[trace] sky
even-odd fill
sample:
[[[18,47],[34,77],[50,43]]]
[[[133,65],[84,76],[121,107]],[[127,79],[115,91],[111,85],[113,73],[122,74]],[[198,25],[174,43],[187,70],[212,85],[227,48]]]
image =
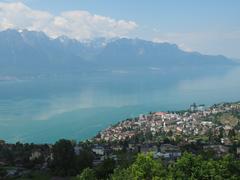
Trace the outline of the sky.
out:
[[[42,31],[52,37],[64,35],[80,40],[87,40],[102,37],[109,38],[120,37],[139,38],[157,42],[168,42],[177,44],[182,49],[186,51],[196,51],[207,54],[221,54],[233,58],[240,59],[240,0],[143,0],[123,0],[119,1],[107,0],[15,0],[0,0],[0,31],[8,28],[25,29]]]

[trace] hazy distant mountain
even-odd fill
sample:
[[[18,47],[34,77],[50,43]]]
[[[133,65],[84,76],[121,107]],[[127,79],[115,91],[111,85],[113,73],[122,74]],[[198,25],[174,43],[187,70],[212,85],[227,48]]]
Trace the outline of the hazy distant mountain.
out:
[[[212,68],[224,66],[231,66],[237,63],[223,56],[214,56],[204,55],[195,52],[193,53],[183,51],[173,44],[165,43],[155,43],[138,39],[117,39],[113,40],[99,39],[89,42],[80,42],[63,36],[53,40],[41,32],[9,30],[0,32],[0,69],[1,73],[23,73],[64,72],[70,72],[93,71],[101,69],[121,69],[152,68],[158,69],[179,68],[183,70],[187,68]]]
[[[176,44],[162,43],[153,43],[153,42],[136,39],[120,39],[109,43],[103,48],[102,52],[98,55],[98,59],[106,65],[110,65],[114,66],[114,65],[126,67],[124,66],[149,66],[156,67],[154,66],[162,67],[177,66],[175,67],[185,66],[183,67],[190,66],[207,66],[214,65],[212,66],[230,65],[235,63],[233,61],[223,56],[209,56],[194,52],[185,52],[178,48]]]

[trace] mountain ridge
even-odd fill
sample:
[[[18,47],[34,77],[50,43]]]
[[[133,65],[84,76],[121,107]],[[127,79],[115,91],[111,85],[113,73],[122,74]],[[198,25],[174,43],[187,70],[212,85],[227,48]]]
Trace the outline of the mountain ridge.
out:
[[[138,39],[130,39],[126,38],[112,39],[108,40],[103,38],[96,39],[88,42],[83,42],[63,36],[54,39],[47,36],[45,33],[33,31],[8,29],[0,32],[0,68],[2,72],[27,72],[31,73],[36,71],[43,72],[55,72],[62,71],[66,72],[77,71],[94,71],[98,69],[135,68],[140,68],[153,67],[166,69],[175,67],[179,68],[192,67],[200,68],[222,66],[233,66],[239,63],[233,61],[233,60],[220,55],[216,56],[210,55],[204,55],[197,52],[187,52],[180,49],[176,44],[164,43],[159,43]]]

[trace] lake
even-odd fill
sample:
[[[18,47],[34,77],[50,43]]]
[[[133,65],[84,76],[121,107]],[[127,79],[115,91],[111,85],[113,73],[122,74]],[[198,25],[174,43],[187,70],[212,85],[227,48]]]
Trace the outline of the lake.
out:
[[[98,132],[112,124],[130,117],[134,117],[140,114],[152,111],[156,111],[179,110],[188,108],[193,102],[209,105],[225,101],[236,101],[240,100],[240,68],[238,67],[216,73],[202,74],[200,73],[196,76],[182,76],[177,74],[167,74],[153,68],[149,71],[137,73],[123,70],[117,70],[109,72],[84,73],[76,74],[41,74],[32,76],[28,75],[17,77],[8,76],[0,77],[0,139],[3,139],[10,143],[14,143],[18,141],[24,142],[45,143],[52,143],[61,138],[79,140],[83,140],[94,136]]]

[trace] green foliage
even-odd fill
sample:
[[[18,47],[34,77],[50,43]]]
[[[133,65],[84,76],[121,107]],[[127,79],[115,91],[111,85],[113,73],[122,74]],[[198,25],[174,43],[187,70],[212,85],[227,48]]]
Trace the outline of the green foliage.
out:
[[[0,179],[6,175],[7,173],[5,169],[1,168],[0,169]]]
[[[127,152],[129,153],[124,152],[120,152],[117,154],[118,160],[118,166],[121,168],[126,168],[130,166],[133,162],[135,160],[137,153],[133,152]]]
[[[33,171],[28,174],[22,176],[24,177],[18,178],[18,180],[51,180],[51,178],[50,174],[49,174],[45,172],[44,173],[39,171]]]
[[[134,179],[138,180],[139,179],[155,179],[159,177],[164,177],[166,173],[165,172],[164,168],[161,162],[159,161],[154,160],[152,154],[146,154],[148,155],[140,154],[139,154],[136,160],[129,168],[125,169],[116,169],[111,177],[111,179],[116,180],[121,180],[125,179],[127,180]]]
[[[201,167],[202,163],[203,160],[202,160],[201,156],[195,156],[189,153],[184,153],[182,157],[178,159],[176,163],[169,167],[170,173],[169,172],[170,177],[174,178],[175,179],[183,179],[187,177],[191,179],[195,179],[199,177],[201,171],[202,171]]]
[[[97,177],[99,177],[101,179],[106,179],[110,176],[109,175],[113,173],[115,166],[115,161],[112,159],[105,159],[100,165],[96,167],[96,171]]]
[[[53,162],[52,166],[54,173],[54,174],[62,176],[74,175],[72,174],[76,173],[75,162],[76,164],[75,158],[74,147],[71,141],[63,139],[56,142],[53,147]]]
[[[94,159],[93,154],[90,149],[86,148],[87,149],[83,149],[80,151],[80,155],[78,156],[76,156],[76,161],[77,165],[76,165],[77,167],[80,171],[88,167],[92,167],[93,157]]]
[[[90,169],[91,168],[87,168],[85,169],[84,169],[82,173],[76,177],[76,180],[95,180],[96,178],[96,176],[94,170]]]
[[[240,161],[235,160],[230,156],[226,156],[220,160],[211,160],[213,159],[204,160],[202,156],[199,155],[197,156],[190,153],[184,153],[182,157],[177,160],[177,162],[169,166],[169,177],[173,179],[236,179],[240,175],[239,167],[240,169],[239,162]]]
[[[150,179],[156,176],[160,176],[164,174],[164,169],[161,163],[154,160],[152,154],[146,154],[148,155],[140,154],[139,154],[136,160],[130,168],[130,171],[134,178],[141,179]]]
[[[111,180],[130,180],[134,179],[134,178],[130,170],[131,169],[122,169],[118,168],[116,169],[115,169],[113,174],[111,176]]]
[[[151,154],[146,155],[142,154],[138,155],[137,159],[132,165],[127,168],[123,169],[115,169],[111,177],[112,180],[126,180],[155,179],[178,179],[182,180],[193,179],[236,179],[240,179],[240,161],[235,159],[231,156],[225,156],[221,159],[217,160],[209,159],[205,159],[200,155],[194,155],[190,153],[184,153],[182,157],[175,162],[171,162],[167,167],[164,167],[160,161],[154,160]]]
[[[80,150],[80,154],[78,155],[75,154],[74,147],[77,144],[72,141],[71,141],[63,139],[55,143],[53,147],[53,156],[52,169],[55,175],[64,176],[69,176],[76,175],[78,171],[79,172],[88,167],[92,167],[93,157],[93,155],[87,144],[82,144],[83,148]]]

